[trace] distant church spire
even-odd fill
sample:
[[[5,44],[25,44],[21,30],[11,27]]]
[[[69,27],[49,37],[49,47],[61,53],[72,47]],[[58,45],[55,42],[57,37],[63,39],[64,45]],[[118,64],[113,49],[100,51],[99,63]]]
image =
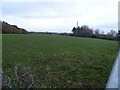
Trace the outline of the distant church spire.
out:
[[[78,26],[78,20],[77,22],[77,28]]]

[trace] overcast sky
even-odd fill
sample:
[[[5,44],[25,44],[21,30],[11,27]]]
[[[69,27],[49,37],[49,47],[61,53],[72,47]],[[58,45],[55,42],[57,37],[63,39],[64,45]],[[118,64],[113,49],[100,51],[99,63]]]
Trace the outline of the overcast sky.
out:
[[[87,25],[91,28],[96,29],[100,29],[100,30],[105,32],[106,33],[113,29],[117,31],[118,29],[118,1],[120,0],[65,0],[22,0],[3,0],[2,3],[2,17],[0,20],[3,20],[11,24],[14,24],[18,26],[19,27],[24,28],[29,31],[36,31],[40,32],[44,31],[53,32],[71,32],[72,28],[77,26],[76,25],[76,24],[78,20],[79,26],[83,25]],[[1,3],[0,5],[1,7]]]

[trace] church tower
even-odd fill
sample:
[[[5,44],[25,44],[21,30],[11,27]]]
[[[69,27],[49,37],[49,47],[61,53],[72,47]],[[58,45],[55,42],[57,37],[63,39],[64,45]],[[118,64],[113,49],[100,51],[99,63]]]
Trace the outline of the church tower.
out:
[[[78,20],[77,22],[77,29],[78,27]]]

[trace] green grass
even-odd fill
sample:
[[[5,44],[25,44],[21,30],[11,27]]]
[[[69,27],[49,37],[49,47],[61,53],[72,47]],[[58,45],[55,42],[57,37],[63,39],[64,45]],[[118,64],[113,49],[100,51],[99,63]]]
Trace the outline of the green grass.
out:
[[[41,88],[48,88],[52,87],[54,88],[58,87],[58,88],[62,87],[67,88],[65,87],[72,88],[84,88],[89,87],[100,88],[104,88],[106,84],[108,78],[117,53],[117,43],[116,41],[104,40],[100,39],[82,38],[65,36],[53,35],[36,35],[32,34],[32,35],[27,34],[22,34],[16,35],[10,34],[8,35],[3,35],[2,38],[2,49],[3,67],[3,71],[13,79],[14,79],[13,70],[13,66],[16,64],[23,64],[29,66],[31,71],[34,76],[34,82],[32,87]]]

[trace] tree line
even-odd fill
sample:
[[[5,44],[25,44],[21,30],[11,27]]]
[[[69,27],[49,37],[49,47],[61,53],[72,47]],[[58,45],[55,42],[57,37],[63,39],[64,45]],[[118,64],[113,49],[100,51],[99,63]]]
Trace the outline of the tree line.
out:
[[[106,34],[105,35],[103,31],[102,30],[101,34],[99,29],[92,30],[94,29],[89,28],[87,25],[83,25],[80,27],[81,26],[73,27],[72,32],[73,33],[59,33],[45,32],[29,32],[26,30],[22,28],[20,28],[15,25],[11,25],[6,22],[2,21],[4,22],[0,21],[0,32],[1,30],[3,34],[52,34],[65,35],[69,36],[84,37],[96,38],[105,39],[114,40],[118,40],[118,36],[120,41],[120,32],[119,30],[119,34],[114,30],[109,30],[111,31]]]
[[[82,25],[84,26],[79,27],[81,26],[75,27],[73,27],[72,32],[74,33],[71,35],[78,37],[89,37],[94,38],[107,39],[111,40],[115,40],[119,39],[117,38],[118,34],[115,30],[109,30],[111,31],[106,34],[104,34],[103,30],[100,34],[100,30],[98,29],[94,30],[90,28],[86,25]]]
[[[6,22],[2,21],[4,22],[0,21],[0,23],[2,27],[1,29],[3,30],[1,30],[3,34],[24,34],[28,33],[28,31],[22,28],[20,28],[15,25],[11,25]]]

